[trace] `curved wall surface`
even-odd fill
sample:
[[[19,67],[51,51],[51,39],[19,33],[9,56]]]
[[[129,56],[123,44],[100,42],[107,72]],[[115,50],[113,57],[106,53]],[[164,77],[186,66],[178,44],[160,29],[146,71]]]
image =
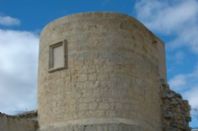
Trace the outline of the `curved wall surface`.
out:
[[[160,93],[160,79],[166,79],[164,51],[164,45],[149,31],[140,23],[131,17],[124,15],[112,13],[83,13],[64,17],[53,22],[46,26],[41,35],[39,61],[39,87],[38,91],[39,103],[38,111],[39,115],[39,122],[41,131],[72,130],[76,131],[85,130],[94,131],[98,130],[109,131],[161,131]],[[50,52],[50,46],[63,41],[65,42],[64,59],[65,68],[51,71],[49,67],[51,57]]]

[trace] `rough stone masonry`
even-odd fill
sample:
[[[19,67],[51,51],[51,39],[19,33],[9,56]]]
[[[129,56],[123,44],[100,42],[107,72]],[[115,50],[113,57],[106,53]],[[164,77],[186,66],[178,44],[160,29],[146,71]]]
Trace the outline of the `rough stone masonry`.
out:
[[[180,95],[172,91],[168,86],[166,78],[165,49],[164,45],[160,39],[159,39],[142,24],[133,18],[126,15],[114,13],[99,13],[83,13],[63,17],[48,24],[41,33],[39,55],[38,86],[38,130],[41,131],[190,131],[189,125],[190,117],[190,108],[187,101],[184,101]]]
[[[41,34],[40,45],[39,64],[38,103],[39,124],[41,131],[53,131],[57,130],[64,131],[68,131],[73,130],[78,131],[82,130],[87,131],[123,131],[127,130],[134,131],[143,131],[182,130],[188,130],[188,120],[186,115],[189,114],[189,108],[183,110],[183,105],[189,106],[186,104],[180,104],[178,110],[181,109],[178,117],[182,117],[181,123],[176,121],[180,119],[173,120],[173,116],[168,120],[165,114],[169,111],[165,110],[165,106],[174,107],[169,103],[178,99],[169,100],[161,96],[161,91],[166,94],[167,90],[162,90],[162,79],[166,84],[165,48],[163,43],[155,36],[142,24],[133,18],[122,14],[110,13],[82,13],[61,18],[52,22],[46,26]],[[175,115],[176,110],[170,110]],[[186,127],[180,127],[182,123]]]

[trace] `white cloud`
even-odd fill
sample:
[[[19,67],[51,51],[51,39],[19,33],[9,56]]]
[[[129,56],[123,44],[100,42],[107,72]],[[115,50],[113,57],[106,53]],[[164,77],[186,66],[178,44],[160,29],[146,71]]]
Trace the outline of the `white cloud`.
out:
[[[176,75],[176,76],[169,80],[170,87],[180,93],[184,96],[184,98],[188,100],[192,108],[193,109],[198,109],[198,65],[197,68],[194,69],[191,73],[181,74]],[[197,113],[198,113],[198,112],[195,112],[192,110],[192,113],[198,115]]]
[[[198,10],[197,5],[198,7],[198,3],[194,0],[190,0],[186,1],[187,0],[181,0],[178,4],[178,2],[173,3],[175,4],[168,2],[171,0],[166,1],[154,0],[140,0],[140,2],[137,2],[136,7],[137,14],[138,18],[144,22],[147,26],[154,30],[166,33],[173,33],[171,32],[180,30],[180,28],[190,20],[196,16],[197,16]]]
[[[186,82],[187,77],[184,75],[178,75],[176,76],[169,81],[169,84],[172,86],[170,87],[176,90],[180,90],[177,88],[180,88],[186,85],[187,81]]]
[[[158,0],[141,0],[136,2],[135,9],[136,9],[137,17],[149,28],[155,32],[157,32],[163,34],[173,35],[176,37],[168,43],[168,47],[173,49],[178,48],[184,46],[189,47],[193,52],[198,53],[198,36],[197,38],[198,30],[198,1],[194,0],[168,0],[164,1]]]
[[[191,88],[198,87],[198,65],[191,73],[187,73],[179,74],[175,76],[169,80],[169,83],[171,87],[172,88],[177,91],[180,92],[184,91],[184,90],[188,89],[190,90]]]
[[[36,88],[37,74],[38,40],[38,36],[33,33],[24,31],[4,30],[0,29],[0,66],[0,110],[1,112],[5,112],[11,114],[15,113],[17,111],[21,111],[30,110],[36,108]]]
[[[192,89],[185,93],[185,97],[188,98],[189,102],[193,109],[198,109],[198,84],[197,87],[193,87]],[[195,113],[194,111],[193,113]]]
[[[187,28],[183,30],[179,33],[178,32],[178,37],[169,43],[168,44],[168,48],[171,48],[173,50],[183,46],[190,47],[190,48],[194,53],[198,54],[198,36],[197,38],[198,30],[198,25],[194,25],[192,26]],[[185,27],[187,27],[186,25]]]
[[[19,19],[8,16],[0,16],[0,25],[9,26],[21,25],[19,24],[21,23]]]

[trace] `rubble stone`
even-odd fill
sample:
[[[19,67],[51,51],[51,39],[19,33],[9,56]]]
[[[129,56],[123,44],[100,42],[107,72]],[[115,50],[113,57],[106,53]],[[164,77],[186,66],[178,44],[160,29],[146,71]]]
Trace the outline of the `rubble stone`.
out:
[[[163,82],[162,87],[161,85],[162,106],[161,104],[162,114],[162,123],[163,131],[191,131],[191,129],[189,126],[189,122],[191,121],[190,112],[190,106],[188,103],[188,101],[184,100],[181,95],[171,90],[167,84]]]

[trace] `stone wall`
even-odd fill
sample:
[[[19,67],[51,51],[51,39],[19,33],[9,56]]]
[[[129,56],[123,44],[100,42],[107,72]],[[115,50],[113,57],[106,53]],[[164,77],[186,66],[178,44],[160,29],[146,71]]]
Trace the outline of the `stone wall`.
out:
[[[17,116],[10,116],[0,113],[0,131],[37,131],[38,127],[38,124],[36,120],[33,120],[25,118],[21,118]]]
[[[41,35],[40,43],[39,66],[39,97],[38,104],[39,122],[42,130],[50,129],[50,126],[59,127],[63,127],[69,125],[93,125],[110,123],[123,124],[140,128],[145,131],[161,131],[160,88],[160,77],[165,77],[165,63],[163,43],[149,31],[140,23],[134,19],[125,15],[110,13],[85,13],[64,17],[49,24],[44,30]],[[65,55],[67,56],[66,62],[67,68],[52,72],[49,72],[49,46],[56,43],[65,40],[67,45],[67,50]]]
[[[91,125],[93,124],[85,125],[70,125],[66,126],[56,127],[53,126],[47,129],[41,130],[44,131],[145,131],[139,126],[137,126],[125,124],[120,124],[122,123],[118,124],[112,123],[110,124],[100,124],[94,125],[96,124]]]
[[[39,65],[39,80],[38,84],[39,88],[38,92],[39,102],[38,108],[39,122],[40,129],[38,129],[37,116],[33,113],[23,114],[15,116],[9,116],[4,114],[0,114],[0,131],[36,131],[37,129],[40,131],[190,131],[189,123],[190,119],[190,107],[187,101],[183,100],[181,96],[170,89],[166,83],[166,74],[165,53],[164,44],[139,22],[129,16],[111,13],[85,13],[64,17],[49,24],[42,33],[40,42]],[[65,63],[66,67],[52,72],[49,68],[49,64],[50,48],[53,44],[62,42],[63,40],[66,45],[64,57],[65,59],[64,63],[58,59],[59,64]],[[161,78],[165,81],[160,81]]]
[[[161,95],[162,97],[162,125],[163,131],[191,131],[190,127],[189,126],[189,122],[191,121],[190,112],[190,107],[188,103],[188,101],[184,100],[181,95],[171,90],[168,85],[164,82],[163,81],[161,89],[162,91]]]

